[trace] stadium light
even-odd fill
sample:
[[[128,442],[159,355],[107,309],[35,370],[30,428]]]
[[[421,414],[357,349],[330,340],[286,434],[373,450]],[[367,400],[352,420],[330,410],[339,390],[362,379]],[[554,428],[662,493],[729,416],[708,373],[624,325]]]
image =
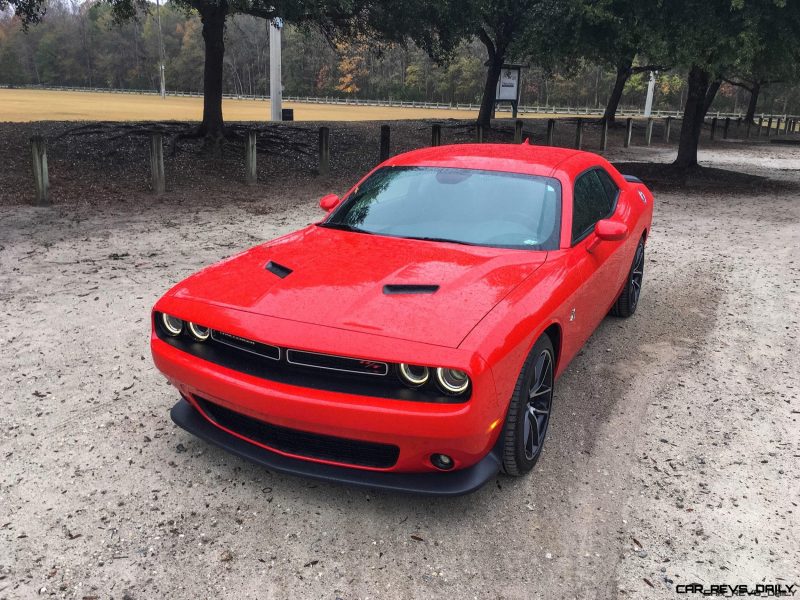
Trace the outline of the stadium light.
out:
[[[270,89],[271,121],[282,121],[282,95],[281,72],[281,31],[283,27],[283,21],[279,16],[269,22],[270,74]]]
[[[160,6],[160,0],[156,0],[157,8],[158,41],[159,45],[159,57],[160,95],[163,100],[166,96],[165,83],[165,57],[161,23]]]
[[[644,111],[644,116],[649,117],[651,116],[653,100],[655,86],[656,80],[656,72],[651,71],[648,86],[645,106]]]

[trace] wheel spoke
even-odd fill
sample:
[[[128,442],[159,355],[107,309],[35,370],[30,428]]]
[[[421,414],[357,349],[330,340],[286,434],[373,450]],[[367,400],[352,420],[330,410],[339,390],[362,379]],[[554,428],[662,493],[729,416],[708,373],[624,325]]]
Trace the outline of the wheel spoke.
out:
[[[533,459],[539,451],[545,435],[552,400],[553,386],[553,366],[552,355],[550,351],[543,351],[536,360],[533,367],[532,379],[529,390],[529,398],[524,416],[524,448],[526,456],[529,460]]]
[[[530,398],[534,398],[548,394],[552,391],[550,387],[543,386],[537,390],[531,392],[530,394]]]
[[[526,416],[525,433],[525,446],[526,456],[530,459],[533,457],[540,444],[540,434],[538,421],[533,413],[527,412]]]

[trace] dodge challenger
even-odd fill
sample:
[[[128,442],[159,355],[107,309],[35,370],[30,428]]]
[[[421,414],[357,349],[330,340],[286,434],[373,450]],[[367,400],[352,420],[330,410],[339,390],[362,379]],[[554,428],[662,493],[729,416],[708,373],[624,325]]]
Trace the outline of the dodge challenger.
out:
[[[476,144],[433,147],[400,154],[380,164],[340,198],[330,193],[319,202],[326,214],[319,222],[209,266],[174,286],[153,308],[151,346],[155,364],[181,394],[170,415],[176,424],[200,438],[272,470],[335,482],[421,494],[456,495],[474,491],[501,471],[514,477],[528,473],[541,455],[552,413],[555,382],[605,316],[629,317],[636,311],[642,286],[645,246],[651,227],[653,195],[637,178],[622,175],[603,158],[592,153],[526,144]]]

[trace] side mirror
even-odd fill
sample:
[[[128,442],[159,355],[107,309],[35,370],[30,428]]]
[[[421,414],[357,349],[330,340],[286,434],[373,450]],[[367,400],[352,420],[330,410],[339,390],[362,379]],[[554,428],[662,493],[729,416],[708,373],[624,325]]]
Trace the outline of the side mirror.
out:
[[[627,226],[623,223],[609,219],[605,219],[597,222],[594,229],[595,237],[586,248],[589,253],[593,252],[596,247],[603,241],[621,241],[627,238],[629,232]]]
[[[605,219],[597,222],[595,226],[595,233],[598,238],[603,241],[621,241],[627,238],[628,234],[628,227],[623,223],[609,219]]]
[[[319,205],[324,211],[329,212],[333,210],[341,201],[339,197],[335,194],[327,194],[321,198]]]

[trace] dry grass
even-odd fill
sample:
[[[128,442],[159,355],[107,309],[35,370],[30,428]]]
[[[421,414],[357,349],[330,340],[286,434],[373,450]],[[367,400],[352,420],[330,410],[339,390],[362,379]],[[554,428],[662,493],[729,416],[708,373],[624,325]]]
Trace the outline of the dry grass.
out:
[[[23,89],[0,89],[0,122],[65,121],[200,121],[202,116],[202,97],[168,97],[164,99],[154,95]],[[448,119],[471,120],[477,118],[477,111],[465,110],[361,106],[285,102],[283,107],[295,109],[294,118],[298,121],[349,121]],[[225,119],[229,121],[263,121],[269,118],[270,102],[265,100],[227,99],[222,102]],[[520,115],[529,119],[552,118],[565,116],[547,113]],[[509,117],[510,113],[498,113],[499,117]]]
[[[0,89],[0,121],[13,122],[52,121],[199,121],[202,115],[202,97],[168,97],[164,99],[154,95],[121,94],[20,89]],[[284,106],[295,110],[295,121],[346,121],[420,119],[475,119],[477,111],[412,108],[374,107],[297,103],[287,102]],[[263,121],[269,118],[269,101],[225,99],[222,108],[227,121]]]

